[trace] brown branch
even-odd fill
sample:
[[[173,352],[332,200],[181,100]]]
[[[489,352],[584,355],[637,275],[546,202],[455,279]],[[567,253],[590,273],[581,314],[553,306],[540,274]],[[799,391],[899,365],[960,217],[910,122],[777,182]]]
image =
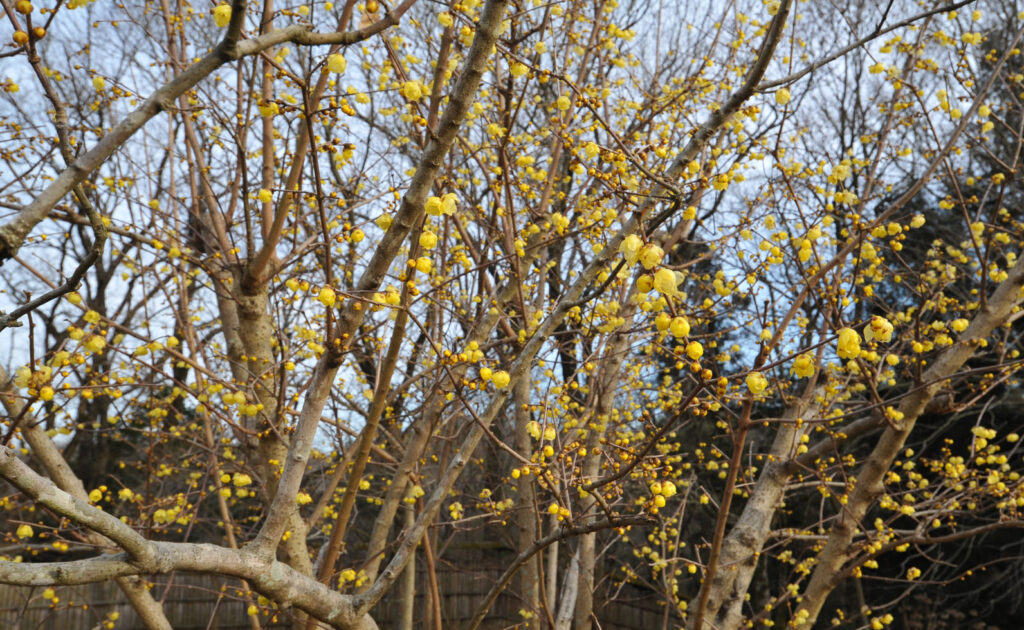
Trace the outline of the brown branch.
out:
[[[960,0],[960,1],[928,10],[884,28],[877,28],[868,35],[861,38],[825,57],[808,65],[800,70],[779,79],[761,83],[757,87],[757,91],[762,92],[793,83],[822,67],[880,37],[900,28],[912,25],[916,22],[938,14],[954,11],[964,6],[976,2],[976,0]]]
[[[238,41],[244,14],[244,0],[235,0],[232,15],[225,37],[213,50],[166,84],[152,93],[137,109],[123,119],[91,149],[67,167],[37,196],[0,229],[0,264],[15,255],[32,229],[47,217],[64,196],[122,147],[125,142],[155,116],[172,108],[175,100],[223,65],[289,41],[299,45],[319,45],[336,44],[345,46],[360,42],[396,24],[401,15],[416,0],[408,0],[382,20],[353,31],[334,33],[312,33],[309,25],[294,25],[253,38]]]
[[[507,0],[490,0],[485,6],[461,75],[450,97],[449,104],[438,125],[437,132],[424,151],[395,218],[376,249],[357,285],[357,291],[362,294],[378,289],[406,237],[414,225],[425,213],[424,203],[444,159],[453,143],[474,99],[496,40]],[[311,386],[305,400],[274,499],[262,528],[252,544],[263,553],[272,554],[285,530],[285,516],[293,506],[295,496],[300,489],[305,467],[318,427],[321,413],[342,360],[367,310],[359,300],[348,300],[339,315],[335,336],[314,370]],[[397,577],[397,573],[388,580],[388,585]]]

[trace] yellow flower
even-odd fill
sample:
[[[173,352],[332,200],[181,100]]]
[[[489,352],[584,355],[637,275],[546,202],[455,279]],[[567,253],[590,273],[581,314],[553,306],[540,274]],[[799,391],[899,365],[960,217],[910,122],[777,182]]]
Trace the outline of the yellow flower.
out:
[[[950,324],[951,328],[956,332],[962,332],[968,328],[969,324],[968,320],[963,318],[959,318],[954,320]]]
[[[563,111],[567,111],[571,106],[571,102],[568,97],[563,95],[559,97],[556,101],[556,106],[558,110]]]
[[[23,524],[17,528],[16,533],[19,539],[30,538],[32,537],[34,533],[33,528],[27,524]]]
[[[869,342],[875,340],[885,343],[891,341],[894,330],[893,324],[883,317],[875,315],[871,320],[865,330],[864,339]]]
[[[751,372],[746,376],[745,381],[748,388],[755,396],[759,395],[764,392],[768,385],[767,379],[760,372]]]
[[[106,344],[105,338],[99,335],[92,335],[83,345],[88,350],[95,353],[98,353],[102,351]]]
[[[353,569],[349,568],[342,571],[339,576],[339,586],[356,579],[357,573]]]
[[[235,473],[233,477],[233,484],[237,487],[244,487],[249,485],[253,482],[249,475],[242,473]]]
[[[491,379],[493,374],[492,369],[484,367],[479,370],[479,375],[482,380],[487,381]]]
[[[526,429],[529,435],[534,439],[538,439],[538,440],[542,437],[543,433],[540,424],[536,421],[532,420],[527,423]]]
[[[671,320],[669,327],[672,333],[676,337],[684,337],[690,334],[690,325],[687,319],[681,316],[677,316]]]
[[[429,273],[432,269],[432,262],[430,258],[426,257],[419,257],[416,261],[416,269],[420,272],[425,274]]]
[[[653,284],[655,289],[665,296],[674,296],[678,294],[676,275],[672,270],[665,268],[660,268],[654,275],[654,280]]]
[[[634,265],[637,261],[640,255],[640,251],[643,245],[642,239],[633,233],[624,238],[619,247],[619,253],[622,253],[626,261],[630,265]]]
[[[279,109],[277,103],[262,103],[257,105],[257,107],[262,117],[271,117],[278,113]]]
[[[443,203],[441,198],[437,196],[430,196],[425,203],[425,210],[428,215],[435,216],[440,216],[443,212]]]
[[[333,307],[336,302],[336,293],[331,287],[325,286],[320,291],[318,295],[318,300],[324,305],[328,307]]]
[[[861,339],[859,334],[854,330],[848,327],[839,330],[837,352],[839,357],[845,359],[853,359],[860,355],[860,345]]]
[[[777,104],[782,105],[786,105],[791,99],[791,95],[788,89],[782,88],[775,93],[775,99]]]
[[[510,379],[509,373],[503,370],[492,372],[491,381],[498,389],[502,389],[508,386]]]
[[[569,226],[569,219],[559,212],[554,212],[550,218],[551,222],[558,234],[564,234],[565,229]]]
[[[33,373],[31,369],[27,366],[21,366],[17,368],[15,375],[14,382],[16,387],[24,389],[28,386]]]
[[[455,520],[462,518],[463,512],[463,505],[459,502],[454,502],[449,506],[449,510],[451,517]]]
[[[434,248],[437,243],[437,236],[432,232],[428,230],[424,230],[419,238],[419,242],[420,246],[427,250]]]
[[[410,101],[418,101],[423,95],[423,89],[422,84],[418,81],[407,81],[402,85],[401,92],[403,96]]]
[[[652,243],[649,243],[642,247],[639,253],[639,260],[646,270],[652,269],[659,264],[664,256],[664,252],[662,248]]]
[[[339,54],[333,54],[328,56],[327,63],[327,67],[329,71],[336,74],[340,74],[344,73],[347,67],[347,61],[343,55]]]
[[[232,13],[231,5],[226,4],[221,4],[213,9],[212,13],[214,21],[217,26],[222,28],[227,26],[230,21]]]
[[[94,89],[101,92],[105,90],[106,86],[104,77],[98,76],[93,76],[92,82]]]
[[[791,368],[791,373],[802,378],[813,376],[815,371],[814,358],[811,353],[804,353],[796,357]]]
[[[446,215],[453,215],[457,209],[457,196],[453,193],[447,193],[441,197],[442,205],[442,213]]]
[[[686,347],[685,351],[688,357],[693,360],[697,360],[701,358],[704,352],[703,346],[699,342],[695,341],[691,341]]]

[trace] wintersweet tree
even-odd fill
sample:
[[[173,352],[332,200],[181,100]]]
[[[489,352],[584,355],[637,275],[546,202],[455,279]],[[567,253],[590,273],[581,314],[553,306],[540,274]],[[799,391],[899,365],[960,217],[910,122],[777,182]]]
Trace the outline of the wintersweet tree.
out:
[[[1022,525],[1018,417],[1003,412],[1019,398],[1020,188],[1023,18],[999,3],[851,3],[843,8],[789,0],[741,3],[464,2],[154,3],[0,1],[5,10],[0,246],[4,282],[1,475],[8,555],[0,558],[0,583],[53,587],[115,580],[148,628],[172,627],[146,580],[175,571],[221,575],[247,600],[251,626],[288,618],[295,627],[374,628],[380,600],[398,601],[398,627],[448,625],[436,573],[450,537],[467,532],[508,541],[515,554],[465,627],[484,626],[499,595],[518,598],[520,627],[591,628],[623,584],[639,586],[662,603],[664,627],[884,627],[894,619],[885,606],[925,584],[958,580],[992,557],[936,562],[943,548]],[[42,591],[59,608],[59,590]]]

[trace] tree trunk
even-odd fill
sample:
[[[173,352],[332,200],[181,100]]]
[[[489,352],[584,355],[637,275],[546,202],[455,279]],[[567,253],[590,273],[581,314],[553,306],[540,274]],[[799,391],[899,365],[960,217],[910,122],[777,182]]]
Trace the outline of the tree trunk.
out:
[[[556,618],[555,630],[570,630],[570,624],[573,619],[573,613],[577,597],[579,585],[579,551],[570,558],[569,566],[564,581]]]
[[[538,517],[535,509],[537,504],[533,477],[524,474],[518,480],[516,495],[517,553],[521,553],[530,548],[537,537]],[[519,573],[520,594],[522,609],[530,615],[524,619],[523,629],[532,630],[539,628],[541,611],[539,589],[541,554],[537,554],[524,564]],[[517,451],[524,457],[529,458],[533,449],[532,439],[527,429],[527,425],[531,418],[529,406],[531,384],[529,379],[521,379],[515,386],[513,393],[515,408],[515,442]]]
[[[723,542],[718,571],[713,579],[704,613],[703,628],[738,628],[742,615],[742,607],[762,549],[768,536],[773,515],[782,500],[789,477],[785,464],[795,456],[801,439],[814,424],[809,422],[817,413],[817,405],[812,402],[821,393],[821,389],[811,389],[786,411],[772,444],[770,463],[763,470],[739,518]],[[689,603],[692,611],[698,605],[696,599]],[[797,424],[797,418],[802,418],[805,422]]]
[[[400,619],[399,630],[413,630],[415,605],[416,585],[416,560],[414,554],[405,567],[400,587],[401,587],[399,598],[400,602]],[[406,529],[412,528],[415,520],[415,511],[413,505],[407,505],[403,511],[403,524]]]

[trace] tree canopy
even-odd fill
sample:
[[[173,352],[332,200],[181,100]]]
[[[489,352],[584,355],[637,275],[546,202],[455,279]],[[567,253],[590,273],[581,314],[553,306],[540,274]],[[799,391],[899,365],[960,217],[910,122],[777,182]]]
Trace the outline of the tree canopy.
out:
[[[1020,308],[1024,287],[1021,174],[1024,16],[1006,2],[685,2],[551,0],[125,2],[0,0],[0,161],[0,370],[1,584],[35,586],[57,612],[63,585],[115,581],[147,629],[172,627],[148,580],[172,572],[212,573],[237,586],[253,627],[284,620],[298,628],[375,628],[382,600],[397,602],[395,627],[445,627],[438,566],[469,575],[475,562],[448,549],[453,540],[491,540],[510,553],[463,627],[601,628],[602,605],[632,588],[659,603],[664,628],[886,627],[907,614],[978,605],[981,590],[1019,571],[1021,513]],[[990,618],[1024,613],[1018,593],[990,596]],[[519,616],[499,623],[491,614],[498,597],[515,597]],[[901,610],[916,592],[933,603]]]

